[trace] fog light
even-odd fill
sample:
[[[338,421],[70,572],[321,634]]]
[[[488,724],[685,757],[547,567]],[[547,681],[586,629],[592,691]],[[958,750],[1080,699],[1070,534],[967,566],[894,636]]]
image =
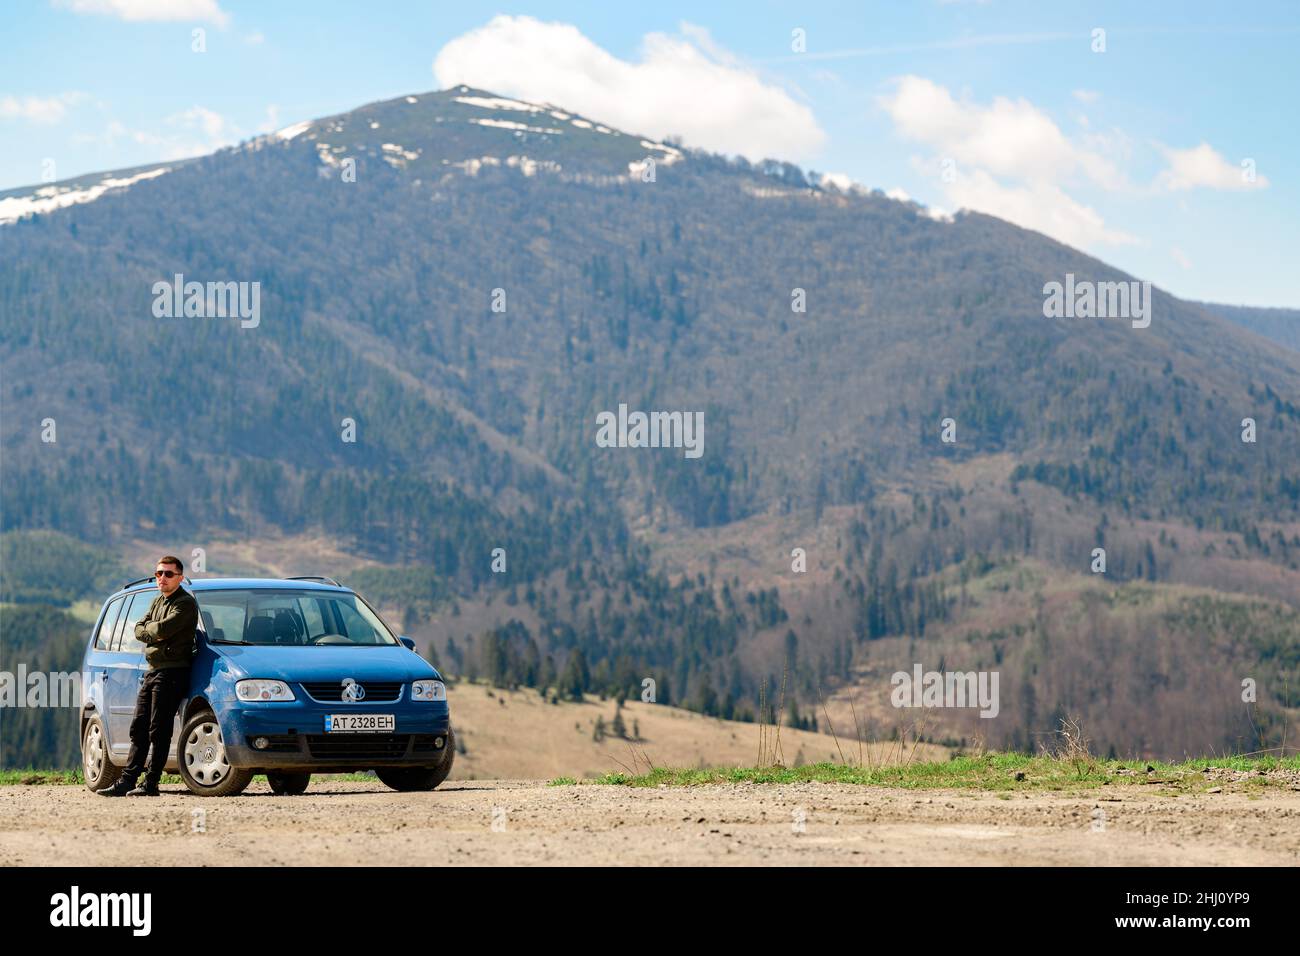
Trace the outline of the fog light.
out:
[[[269,742],[267,738],[263,736],[259,736],[253,741],[255,749],[264,749],[268,746]]]
[[[440,736],[436,737],[434,743],[435,749],[442,749],[445,744],[445,738]]]

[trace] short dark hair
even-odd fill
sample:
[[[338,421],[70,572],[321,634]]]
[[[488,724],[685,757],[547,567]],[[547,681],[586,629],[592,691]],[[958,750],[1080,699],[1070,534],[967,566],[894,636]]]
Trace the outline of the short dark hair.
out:
[[[178,570],[182,572],[185,570],[181,559],[173,555],[166,555],[158,560],[157,564],[170,564],[175,566]]]

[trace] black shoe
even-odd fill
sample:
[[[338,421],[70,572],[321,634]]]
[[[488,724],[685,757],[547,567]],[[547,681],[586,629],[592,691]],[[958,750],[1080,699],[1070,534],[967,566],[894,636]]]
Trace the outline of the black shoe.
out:
[[[136,786],[136,778],[124,776],[120,778],[110,787],[96,791],[100,796],[118,797],[126,795]]]
[[[146,777],[143,783],[126,793],[127,796],[160,796],[160,792],[157,781],[151,780]]]

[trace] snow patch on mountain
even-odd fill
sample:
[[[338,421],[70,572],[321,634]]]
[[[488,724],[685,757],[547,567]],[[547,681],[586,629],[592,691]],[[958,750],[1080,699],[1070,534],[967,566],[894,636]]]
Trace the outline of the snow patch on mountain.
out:
[[[471,118],[469,122],[477,125],[528,132],[551,134],[562,134],[562,130],[553,128],[535,127],[521,123],[504,120]]]
[[[682,152],[675,148],[667,145],[646,140],[641,140],[640,145],[644,148],[662,151],[666,154],[657,161],[663,165],[669,165],[683,158]]]
[[[293,139],[304,132],[311,127],[313,121],[305,121],[296,123],[277,131],[274,135],[277,138],[286,141]]]
[[[384,143],[381,147],[384,154],[382,158],[392,166],[396,168],[404,168],[407,162],[417,159],[420,155],[419,149],[412,151],[396,144]]]
[[[480,158],[473,158],[454,163],[450,163],[446,160],[442,160],[444,164],[461,169],[469,176],[476,176],[482,167],[487,166],[500,166],[500,159],[493,156],[484,156]]]
[[[454,98],[455,102],[486,109],[499,110],[512,110],[530,112],[542,112],[542,107],[520,101],[498,97],[492,98],[469,96],[459,96]]]
[[[526,156],[519,156],[514,155],[507,157],[506,166],[517,168],[527,177],[533,176],[539,171],[555,173],[560,172],[562,168],[559,163],[549,160],[534,160]]]
[[[55,186],[42,187],[29,196],[0,199],[0,225],[11,224],[26,216],[46,213],[73,205],[94,201],[109,191],[124,189],[138,182],[155,178],[171,171],[171,167],[159,167],[127,177],[117,178],[110,176],[91,186],[79,188]]]

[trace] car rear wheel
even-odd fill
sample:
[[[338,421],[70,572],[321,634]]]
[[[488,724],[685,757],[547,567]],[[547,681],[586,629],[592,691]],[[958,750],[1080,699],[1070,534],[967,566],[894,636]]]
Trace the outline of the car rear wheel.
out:
[[[268,772],[266,775],[268,783],[273,793],[280,795],[300,795],[307,790],[311,777],[311,773],[285,772]]]
[[[108,754],[107,742],[100,719],[95,715],[88,720],[83,732],[82,745],[83,768],[85,785],[92,791],[99,791],[112,785],[121,775],[123,769],[111,763]]]
[[[187,720],[182,731],[177,761],[182,779],[190,791],[201,796],[232,796],[241,793],[253,779],[253,771],[230,766],[219,722],[210,711],[199,711]]]
[[[376,775],[386,786],[398,791],[426,791],[434,789],[447,779],[453,764],[455,751],[455,743],[454,732],[449,728],[442,762],[435,767],[399,768],[376,768]]]

